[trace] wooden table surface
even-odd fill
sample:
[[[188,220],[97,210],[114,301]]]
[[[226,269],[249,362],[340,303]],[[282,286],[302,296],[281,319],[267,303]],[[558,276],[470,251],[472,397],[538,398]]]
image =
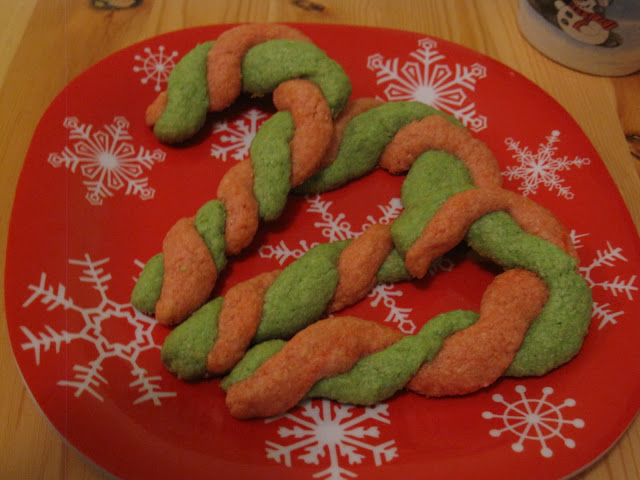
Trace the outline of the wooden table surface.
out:
[[[0,263],[2,270],[0,289],[4,300],[4,273],[9,217],[22,163],[37,122],[55,96],[73,78],[104,57],[122,48],[164,32],[205,24],[253,21],[331,23],[389,27],[433,35],[466,46],[498,60],[533,81],[554,98],[572,115],[590,139],[606,164],[630,211],[636,226],[640,225],[640,74],[619,78],[602,78],[571,71],[548,60],[527,44],[519,34],[516,21],[517,0],[232,0],[101,0],[0,0],[0,210]],[[6,323],[6,314],[3,302],[0,314],[0,357],[3,367],[0,392],[0,479],[92,479],[107,478],[105,474],[87,462],[52,429],[24,387],[11,350]],[[615,446],[597,462],[575,477],[582,480],[640,480],[640,419],[636,420]],[[136,7],[116,10],[95,9],[95,3],[139,3]]]

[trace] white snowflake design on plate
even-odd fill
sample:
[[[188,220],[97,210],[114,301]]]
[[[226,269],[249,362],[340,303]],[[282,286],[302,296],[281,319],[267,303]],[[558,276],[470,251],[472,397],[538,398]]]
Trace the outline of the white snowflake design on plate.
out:
[[[519,164],[515,166],[508,166],[502,174],[510,180],[521,180],[518,190],[525,196],[536,194],[541,185],[551,192],[555,191],[560,198],[571,199],[575,196],[569,186],[565,185],[559,173],[575,167],[580,167],[590,164],[590,159],[577,156],[570,160],[567,156],[558,156],[558,144],[560,140],[560,131],[554,130],[546,138],[546,143],[541,143],[535,153],[527,146],[521,146],[520,141],[510,137],[504,140],[508,151],[514,152],[513,157]]]
[[[355,231],[343,212],[336,215],[331,212],[333,202],[324,200],[321,195],[307,196],[306,200],[310,205],[307,212],[321,215],[321,221],[314,222],[314,227],[320,229],[323,236],[330,242],[352,239],[362,234],[373,223],[388,224],[402,212],[402,205],[399,198],[394,198],[386,205],[377,205],[383,216],[376,219],[373,215],[367,216],[367,221],[359,231]],[[379,284],[369,293],[370,305],[375,308],[384,307],[389,310],[384,322],[396,324],[399,330],[406,334],[413,334],[416,330],[416,323],[409,317],[413,309],[399,306],[396,300],[404,294],[393,285],[387,284]],[[302,239],[299,244],[300,248],[290,248],[283,240],[277,245],[262,245],[258,251],[261,258],[274,258],[282,265],[287,261],[298,258],[318,243],[310,243]],[[433,275],[438,271],[450,270],[454,267],[452,262],[445,258],[438,258],[430,268],[429,274]]]
[[[548,441],[553,438],[559,437],[567,448],[575,448],[576,444],[574,440],[563,434],[562,429],[568,426],[583,428],[586,423],[581,419],[568,419],[563,416],[563,409],[575,406],[577,401],[569,398],[557,405],[547,400],[555,391],[550,387],[543,387],[541,398],[528,398],[526,394],[527,389],[522,385],[517,385],[514,390],[518,394],[515,400],[509,402],[500,394],[494,394],[491,399],[505,408],[500,414],[489,411],[482,412],[482,417],[487,420],[498,419],[502,421],[503,427],[490,430],[489,434],[493,437],[498,437],[507,432],[519,438],[511,446],[514,452],[522,452],[524,448],[524,442],[530,440],[540,445],[540,454],[547,458],[553,456],[553,450],[548,446]]]
[[[638,288],[635,284],[637,276],[633,274],[625,280],[618,275],[612,280],[608,277],[597,280],[596,276],[597,272],[607,269],[614,269],[619,262],[628,262],[621,247],[615,247],[607,240],[605,249],[596,249],[596,255],[588,264],[580,267],[580,271],[595,295],[601,292],[614,297],[625,296],[628,301],[633,301]],[[599,320],[598,330],[602,329],[608,325],[615,325],[619,317],[624,314],[624,310],[614,310],[609,302],[594,301],[592,318]],[[589,234],[577,234],[572,230],[572,239],[576,248],[582,248],[581,239]]]
[[[69,265],[82,268],[82,274],[78,278],[90,288],[99,292],[100,301],[97,305],[84,307],[76,304],[67,293],[66,287],[60,283],[56,288],[48,282],[46,273],[42,273],[38,284],[29,285],[28,289],[32,292],[29,298],[24,302],[23,307],[28,309],[36,300],[46,306],[48,311],[60,308],[79,315],[84,324],[80,330],[72,332],[45,325],[44,332],[34,333],[23,324],[20,328],[28,340],[21,344],[22,350],[33,350],[36,364],[40,364],[41,356],[53,347],[58,355],[62,346],[78,341],[93,344],[95,348],[95,357],[86,364],[73,366],[74,378],[58,380],[57,384],[74,390],[76,398],[86,393],[100,401],[104,399],[98,388],[109,383],[102,374],[103,364],[109,358],[119,358],[131,365],[130,375],[133,379],[128,385],[140,394],[133,400],[133,404],[151,402],[155,405],[160,405],[163,398],[176,396],[176,392],[164,392],[158,384],[161,377],[153,376],[138,364],[140,355],[150,350],[159,350],[160,346],[156,344],[153,338],[153,331],[157,322],[134,309],[130,304],[121,304],[108,297],[108,286],[112,276],[103,269],[110,259],[93,260],[89,254],[85,254],[83,259],[69,259]],[[132,329],[134,333],[127,341],[117,342],[109,339],[104,330],[104,323],[114,320]]]
[[[379,466],[398,457],[397,447],[394,440],[376,443],[381,434],[377,426],[368,426],[372,421],[389,425],[388,405],[381,403],[374,406],[362,408],[344,405],[324,400],[307,400],[300,404],[300,408],[284,415],[265,420],[269,423],[279,421],[278,435],[282,439],[292,439],[290,443],[282,444],[266,440],[266,457],[288,467],[292,466],[295,453],[300,452],[296,458],[309,465],[317,465],[323,468],[312,477],[327,480],[341,480],[357,477],[357,474],[342,466],[346,460],[349,466],[363,463],[368,452],[372,457],[375,465]]]
[[[377,222],[372,215],[367,217],[367,222],[362,227],[360,231],[355,231],[349,221],[345,220],[346,214],[341,212],[336,215],[331,212],[333,202],[324,200],[321,195],[306,196],[305,198],[309,205],[306,212],[320,215],[321,220],[314,223],[314,227],[320,229],[322,236],[326,238],[328,242],[333,242],[356,238],[364,232],[369,225],[376,223],[388,223],[398,216],[403,208],[399,198],[392,199],[388,205],[378,205],[378,209],[382,210],[383,215]],[[318,242],[309,243],[305,240],[299,240],[300,248],[291,248],[282,240],[277,246],[267,244],[260,246],[259,255],[263,258],[274,258],[282,265],[291,260],[299,258],[309,250],[318,244]]]
[[[48,162],[56,168],[64,166],[74,174],[78,168],[84,178],[83,183],[87,188],[86,199],[93,205],[102,205],[104,199],[113,196],[115,192],[125,189],[125,195],[136,195],[145,200],[153,198],[156,191],[148,185],[148,178],[142,176],[145,169],[150,170],[155,163],[164,161],[165,153],[161,149],[149,150],[142,147],[136,148],[130,141],[133,137],[128,133],[129,123],[125,117],[115,117],[112,124],[104,125],[104,130],[94,130],[93,125],[81,123],[76,117],[66,117],[62,125],[69,131],[70,145],[65,147],[62,153],[49,153]]]
[[[244,113],[240,119],[231,122],[223,121],[216,123],[213,129],[213,134],[220,134],[220,143],[213,143],[210,152],[211,156],[224,162],[229,158],[240,161],[248,157],[251,143],[258,129],[264,121],[268,118],[267,114],[257,109],[253,108]]]
[[[165,47],[161,45],[155,52],[149,47],[144,48],[144,55],[137,54],[133,57],[136,63],[133,67],[133,71],[137,73],[142,73],[142,77],[140,81],[143,85],[150,84],[154,84],[154,90],[158,92],[162,90],[162,86],[167,83],[170,72],[175,66],[175,60],[178,56],[178,52],[174,50],[169,55],[165,51]]]
[[[459,120],[470,129],[477,132],[487,128],[487,117],[476,112],[476,106],[467,93],[474,92],[477,80],[487,77],[486,67],[478,62],[470,66],[445,63],[445,55],[439,52],[436,40],[425,38],[418,41],[419,48],[408,55],[414,60],[402,61],[398,58],[387,59],[379,53],[368,56],[367,67],[376,72],[377,84],[387,84],[384,93],[387,101],[419,101],[454,115]]]

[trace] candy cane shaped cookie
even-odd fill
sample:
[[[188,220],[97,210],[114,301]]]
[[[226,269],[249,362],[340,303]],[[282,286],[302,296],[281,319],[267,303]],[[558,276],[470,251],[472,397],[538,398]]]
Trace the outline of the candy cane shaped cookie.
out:
[[[263,298],[259,309],[252,317],[254,337],[238,348],[276,338],[288,338],[327,314],[357,302],[377,283],[390,283],[423,277],[432,259],[452,248],[464,237],[472,248],[507,269],[525,269],[539,277],[548,289],[548,298],[506,371],[510,375],[541,375],[571,359],[580,348],[590,319],[591,297],[587,284],[576,271],[577,259],[568,232],[550,213],[532,201],[501,189],[497,164],[484,144],[473,142],[474,148],[464,147],[471,138],[467,131],[440,117],[432,116],[400,128],[396,122],[387,120],[391,133],[374,131],[375,138],[387,137],[388,149],[377,147],[371,150],[370,155],[385,156],[392,164],[390,150],[405,129],[420,128],[420,147],[412,154],[417,155],[402,186],[403,213],[390,225],[374,225],[356,240],[319,245],[278,273],[272,284],[260,292]],[[207,370],[208,349],[195,360],[193,353],[184,347],[190,337],[199,334],[190,318],[168,336],[162,350],[163,360],[168,368],[182,378],[193,379],[225,373],[238,359],[216,359],[217,369]],[[208,344],[213,347],[227,335],[218,331],[218,317],[209,317]],[[387,103],[357,116],[353,121],[365,115],[378,125],[377,111],[393,112]],[[342,142],[349,142],[350,133],[347,125]],[[367,172],[375,162],[366,158]],[[225,326],[226,333],[234,329]],[[426,147],[427,153],[419,154]]]
[[[216,199],[207,203],[192,217],[178,221],[163,241],[163,252],[148,260],[132,293],[131,303],[141,311],[155,315],[159,322],[168,325],[179,323],[209,298],[228,255],[237,254],[251,242],[261,220],[270,221],[280,216],[289,192],[319,170],[333,134],[333,119],[343,108],[351,92],[350,83],[341,67],[296,30],[284,26],[255,24],[235,28],[226,32],[214,43],[202,44],[187,54],[172,72],[168,89],[147,111],[147,121],[164,141],[182,141],[201,127],[210,104],[217,108],[228,106],[240,92],[239,80],[244,90],[258,96],[272,91],[274,104],[279,111],[263,124],[251,146],[251,158],[231,169],[220,182]],[[180,248],[182,235],[185,248]],[[229,88],[217,88],[221,83]]]

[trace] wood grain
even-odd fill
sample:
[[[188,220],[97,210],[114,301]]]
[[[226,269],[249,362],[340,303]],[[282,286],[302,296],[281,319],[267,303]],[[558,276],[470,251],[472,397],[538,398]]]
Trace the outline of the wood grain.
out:
[[[640,74],[613,79],[613,84],[617,103],[618,113],[622,126],[623,131],[638,174],[640,174]]]
[[[205,24],[256,21],[301,22],[381,26],[425,33],[446,39],[476,50],[500,61],[536,83],[553,97],[571,114],[594,144],[619,188],[636,225],[640,227],[640,182],[630,149],[636,153],[637,144],[629,144],[626,139],[640,133],[640,74],[618,79],[594,77],[569,70],[549,61],[528,45],[519,34],[516,22],[517,0],[392,0],[319,0],[307,1],[285,0],[145,0],[137,8],[111,11],[91,9],[89,0],[23,0],[18,2],[2,2],[0,17],[0,113],[0,169],[2,173],[0,193],[0,267],[4,270],[9,215],[21,166],[37,122],[51,101],[71,79],[104,57],[126,46],[164,32]],[[72,448],[66,445],[48,423],[24,387],[11,352],[6,325],[4,303],[0,312],[0,360],[4,366],[0,398],[0,478],[101,479],[109,477],[86,461]],[[636,420],[633,425],[603,458],[575,477],[581,480],[640,480],[640,421]],[[0,280],[0,289],[4,295],[4,273]]]

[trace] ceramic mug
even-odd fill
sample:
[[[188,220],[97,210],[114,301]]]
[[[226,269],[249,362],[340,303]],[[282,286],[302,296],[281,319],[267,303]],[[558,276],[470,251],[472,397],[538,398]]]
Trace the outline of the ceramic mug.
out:
[[[528,42],[547,57],[572,69],[596,75],[617,76],[630,74],[640,70],[640,0],[519,0],[518,23],[521,32]]]

